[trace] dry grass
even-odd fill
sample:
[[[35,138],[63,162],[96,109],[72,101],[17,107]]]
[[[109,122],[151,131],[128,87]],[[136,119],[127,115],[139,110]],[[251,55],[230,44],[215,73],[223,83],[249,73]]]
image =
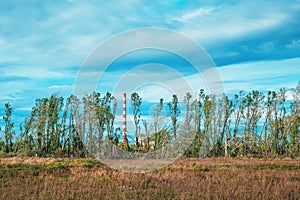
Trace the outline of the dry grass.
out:
[[[0,198],[3,199],[299,199],[300,183],[300,160],[285,159],[271,160],[214,158],[198,159],[182,159],[167,167],[153,172],[145,173],[129,173],[113,170],[95,160],[89,159],[20,158],[6,158],[0,160]]]

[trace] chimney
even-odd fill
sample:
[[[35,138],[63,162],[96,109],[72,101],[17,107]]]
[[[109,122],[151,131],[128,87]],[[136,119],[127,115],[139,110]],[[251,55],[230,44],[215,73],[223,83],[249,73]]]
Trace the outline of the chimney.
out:
[[[126,116],[126,93],[123,93],[123,114],[122,129],[122,142],[127,144],[128,143],[126,134],[127,130],[126,127],[127,123]]]

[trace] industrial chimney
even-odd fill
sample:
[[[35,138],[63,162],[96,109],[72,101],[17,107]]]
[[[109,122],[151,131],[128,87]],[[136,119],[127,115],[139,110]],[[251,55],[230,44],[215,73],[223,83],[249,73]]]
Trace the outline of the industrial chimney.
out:
[[[122,142],[126,144],[128,144],[126,133],[127,131],[126,127],[127,123],[126,116],[126,93],[123,93],[123,113],[122,128]]]

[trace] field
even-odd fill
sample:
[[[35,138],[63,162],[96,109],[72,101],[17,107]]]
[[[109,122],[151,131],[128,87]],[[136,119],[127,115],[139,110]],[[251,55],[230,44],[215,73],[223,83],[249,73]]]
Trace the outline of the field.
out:
[[[179,159],[173,164],[167,167],[150,172],[144,173],[131,173],[114,170],[107,167],[94,159],[67,159],[45,158],[26,158],[15,157],[11,158],[0,158],[0,198],[3,199],[300,199],[300,159],[261,159],[241,158],[237,159],[223,158],[188,159]]]

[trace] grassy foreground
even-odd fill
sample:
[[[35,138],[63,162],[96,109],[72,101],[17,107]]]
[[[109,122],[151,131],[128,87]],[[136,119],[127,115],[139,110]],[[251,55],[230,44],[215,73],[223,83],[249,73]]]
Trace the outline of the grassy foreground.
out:
[[[169,166],[152,172],[142,173],[129,173],[111,169],[102,164],[98,160],[88,159],[66,159],[44,158],[0,158],[0,199],[300,199],[300,159],[240,159],[218,158],[192,159],[181,159]]]

